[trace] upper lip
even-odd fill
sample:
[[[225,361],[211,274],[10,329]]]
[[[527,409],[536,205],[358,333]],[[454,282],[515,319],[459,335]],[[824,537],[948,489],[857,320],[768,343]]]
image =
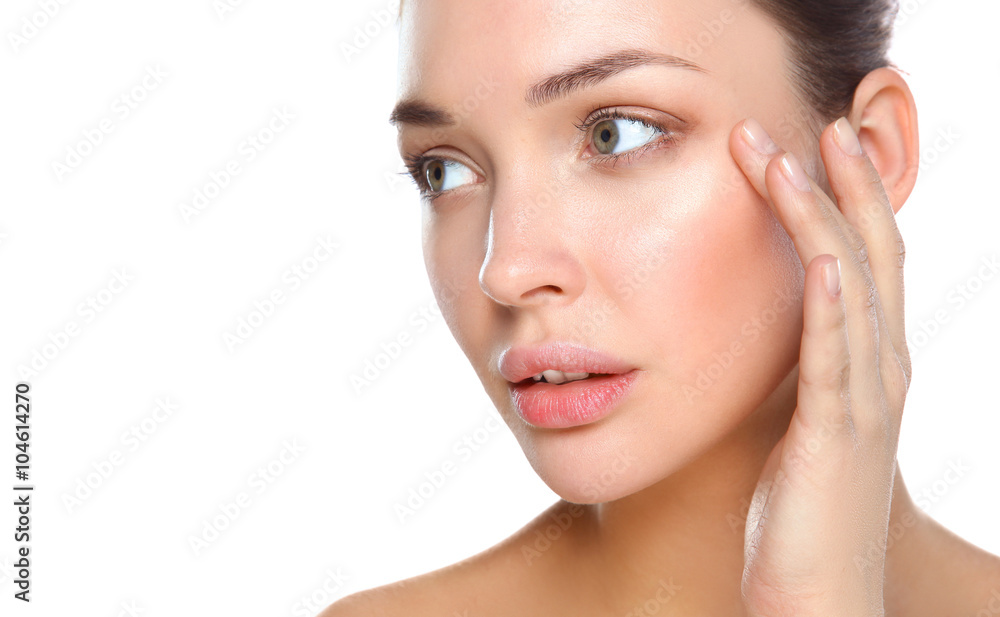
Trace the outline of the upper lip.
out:
[[[569,343],[558,342],[539,346],[510,347],[501,353],[498,364],[500,374],[508,381],[515,384],[530,378],[546,370],[557,370],[567,373],[616,374],[627,373],[635,368],[622,361],[605,353]]]

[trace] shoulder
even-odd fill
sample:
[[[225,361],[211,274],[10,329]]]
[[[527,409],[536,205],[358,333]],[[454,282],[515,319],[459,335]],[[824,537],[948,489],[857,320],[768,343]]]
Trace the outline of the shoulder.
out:
[[[325,609],[317,617],[378,617],[405,614],[409,617],[466,615],[515,614],[519,613],[517,602],[539,577],[539,569],[526,567],[539,555],[536,534],[539,526],[564,507],[565,502],[558,502],[522,528],[496,545],[452,565],[411,578],[354,593],[337,601]]]
[[[318,617],[385,617],[405,614],[411,617],[481,614],[482,604],[493,604],[487,593],[495,593],[498,589],[485,589],[486,571],[496,569],[495,559],[496,546],[458,563],[407,579],[354,593],[339,600],[320,613]],[[497,580],[504,581],[503,573]]]
[[[912,562],[911,574],[892,591],[901,615],[908,617],[938,617],[942,615],[954,615],[958,617],[1000,616],[1000,557],[972,544],[929,517],[925,517],[927,524],[919,554],[910,555]]]
[[[385,617],[404,614],[414,617],[420,617],[432,615],[463,615],[468,609],[467,600],[457,583],[457,577],[452,565],[445,568],[400,581],[357,592],[335,602],[320,613],[318,617]]]
[[[988,615],[992,616],[1000,615],[1000,557],[972,544],[941,526],[941,554],[948,556],[941,564],[940,576],[951,583],[951,589],[943,585],[939,587],[941,591],[938,597],[942,609],[951,608],[960,608],[959,615],[978,616]]]
[[[435,572],[351,594],[335,602],[319,613],[318,617],[386,617],[404,613],[413,617],[419,617],[435,614],[450,614],[442,604],[447,597],[447,592],[441,592],[438,577],[439,573]]]

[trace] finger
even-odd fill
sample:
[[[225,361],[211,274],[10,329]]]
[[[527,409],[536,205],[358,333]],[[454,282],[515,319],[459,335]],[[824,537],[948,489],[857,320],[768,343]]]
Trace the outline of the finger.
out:
[[[764,128],[750,117],[735,128],[731,136],[731,149],[738,165],[755,189],[766,201],[796,245],[804,266],[817,256],[831,251],[831,247],[839,247],[835,254],[842,260],[865,262],[863,238],[855,232],[828,195],[807,176],[794,156],[782,150],[771,139]],[[777,174],[769,180],[768,175],[773,167],[798,175],[805,189],[795,186],[793,191],[782,190],[784,186],[794,186],[797,177]],[[779,203],[775,201],[775,188],[768,184],[776,179],[780,180],[778,192],[792,196],[790,201]]]
[[[878,296],[867,268],[866,247],[862,238],[850,225],[830,198],[808,177],[795,157],[789,153],[782,154],[761,125],[752,119],[747,119],[732,132],[730,143],[734,158],[750,182],[766,200],[795,245],[804,266],[822,254],[836,255],[843,267],[842,274],[845,281],[848,330],[855,362],[866,368],[855,382],[873,394],[880,386],[877,369],[880,353]]]
[[[850,123],[843,117],[826,128],[820,139],[820,147],[831,189],[841,212],[846,220],[862,237],[868,249],[869,270],[878,293],[889,337],[908,384],[911,372],[909,355],[905,338],[904,313],[904,283],[903,268],[905,248],[892,207],[877,170],[864,152]]]
[[[736,125],[730,136],[730,147],[736,161],[743,173],[757,192],[762,196],[765,201],[770,202],[770,196],[764,180],[763,172],[770,160],[782,151],[769,136],[763,127],[753,118],[749,118]]]
[[[858,405],[858,422],[867,429],[885,427],[886,416],[881,393],[884,389],[882,370],[886,366],[887,380],[893,391],[899,390],[905,394],[905,387],[897,388],[893,382],[902,381],[902,377],[896,378],[893,372],[901,373],[881,312],[878,293],[867,263],[867,247],[863,238],[846,219],[832,199],[809,178],[791,154],[781,154],[760,124],[749,119],[735,128],[731,137],[731,149],[738,164],[754,187],[765,186],[761,196],[768,195],[768,204],[791,238],[804,265],[823,254],[835,255],[841,262],[841,275],[844,280],[847,331],[856,373],[854,382],[867,404]],[[901,409],[902,403],[897,394],[891,393],[888,398],[892,409]]]
[[[805,286],[803,302],[804,313],[802,342],[800,350],[796,416],[798,424],[810,435],[816,435],[825,429],[828,434],[839,432],[840,428],[851,425],[850,391],[852,372],[851,342],[849,338],[846,307],[841,289],[841,263],[834,255],[824,254],[813,259],[806,268]]]
[[[862,238],[850,225],[825,193],[811,180],[790,152],[770,162],[765,172],[765,180],[776,212],[796,247],[803,264],[809,264],[819,255],[830,254],[839,258],[845,308],[845,319],[853,369],[852,380],[861,399],[854,409],[856,424],[867,429],[885,425],[885,410],[881,403],[883,388],[881,369],[886,355],[898,366],[892,349],[882,325],[884,321],[881,311],[878,293],[867,264],[867,248]]]

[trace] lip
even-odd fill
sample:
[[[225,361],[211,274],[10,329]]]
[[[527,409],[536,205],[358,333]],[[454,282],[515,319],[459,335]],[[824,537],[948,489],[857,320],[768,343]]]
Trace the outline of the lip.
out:
[[[499,372],[508,382],[515,408],[520,416],[528,423],[541,428],[565,428],[592,423],[610,414],[620,401],[627,395],[639,373],[638,369],[621,360],[598,351],[567,343],[554,343],[537,347],[514,347],[504,351],[499,358]],[[531,377],[547,369],[573,373],[585,372],[602,375],[559,385],[532,381]]]

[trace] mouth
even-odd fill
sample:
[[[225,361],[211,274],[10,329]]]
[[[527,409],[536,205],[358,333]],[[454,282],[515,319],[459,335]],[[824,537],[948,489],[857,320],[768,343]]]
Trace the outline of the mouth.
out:
[[[593,377],[624,374],[637,368],[607,353],[572,344],[557,342],[535,347],[523,346],[516,346],[506,349],[500,356],[498,364],[499,373],[512,385],[527,381],[553,383],[558,384],[583,380]]]
[[[525,384],[530,385],[529,381],[532,383],[546,383],[558,385],[589,379],[609,376],[609,373],[589,373],[585,372],[577,373],[567,373],[559,370],[549,369],[533,376],[528,380],[523,380],[519,384]]]
[[[607,354],[590,349],[565,343],[554,343],[539,347],[514,347],[507,350],[500,356],[499,371],[507,381],[516,411],[527,423],[540,428],[566,428],[595,422],[609,415],[626,396],[641,370]]]

